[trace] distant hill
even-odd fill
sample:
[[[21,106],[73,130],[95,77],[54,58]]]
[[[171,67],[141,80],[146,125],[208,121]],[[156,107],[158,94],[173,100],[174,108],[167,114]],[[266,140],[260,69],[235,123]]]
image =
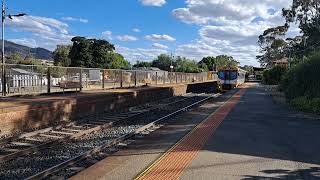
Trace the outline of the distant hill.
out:
[[[42,48],[31,48],[27,46],[17,44],[9,41],[5,41],[5,53],[6,55],[14,53],[19,53],[23,58],[30,54],[35,58],[37,59],[50,60],[50,61],[54,59],[53,58],[52,52],[46,49]],[[2,44],[0,42],[0,48],[2,48]]]

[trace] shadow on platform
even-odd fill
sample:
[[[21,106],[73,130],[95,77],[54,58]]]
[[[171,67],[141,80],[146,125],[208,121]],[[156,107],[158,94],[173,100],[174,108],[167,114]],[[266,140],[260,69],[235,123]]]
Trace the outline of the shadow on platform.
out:
[[[280,169],[270,170],[265,170],[260,172],[267,174],[265,175],[270,175],[273,177],[271,178],[267,176],[247,176],[241,180],[248,180],[267,179],[277,179],[281,180],[294,179],[304,179],[311,180],[320,179],[320,168],[318,167],[313,167],[305,169],[300,169],[292,171]]]

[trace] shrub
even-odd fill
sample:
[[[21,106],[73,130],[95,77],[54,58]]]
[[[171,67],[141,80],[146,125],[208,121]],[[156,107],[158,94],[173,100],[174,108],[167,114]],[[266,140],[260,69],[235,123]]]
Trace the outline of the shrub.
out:
[[[290,103],[292,106],[302,111],[314,113],[320,114],[320,98],[316,98],[308,99],[307,97],[303,96],[302,97],[294,98]]]
[[[265,70],[263,74],[263,80],[264,84],[271,85],[276,85],[280,84],[281,81],[283,77],[286,73],[288,68],[280,66],[276,66],[268,70]]]
[[[284,77],[281,83],[281,90],[282,90],[286,93],[286,98],[290,101],[296,98],[302,97],[306,97],[308,99],[320,98],[320,52],[318,52],[318,53],[310,57],[305,63],[301,63],[290,69],[289,71]]]

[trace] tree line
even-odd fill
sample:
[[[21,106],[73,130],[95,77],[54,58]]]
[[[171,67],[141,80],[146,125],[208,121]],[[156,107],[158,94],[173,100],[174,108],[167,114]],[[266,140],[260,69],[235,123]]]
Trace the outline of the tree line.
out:
[[[299,63],[299,60],[303,60],[305,56],[309,56],[311,54],[320,50],[320,0],[293,0],[291,8],[282,10],[282,15],[285,20],[285,24],[267,29],[259,37],[258,43],[261,48],[261,55],[257,56],[257,58],[262,65],[268,67],[272,66],[273,62],[280,59],[286,57],[291,59],[290,63],[295,64]],[[295,37],[285,38],[291,26],[296,25],[297,23],[299,27],[302,34]]]
[[[57,45],[57,48],[53,51],[54,66],[73,67],[95,68],[106,69],[122,69],[141,68],[146,68],[153,67],[161,69],[159,70],[192,73],[196,73],[209,71],[213,71],[225,66],[238,66],[240,63],[231,56],[221,55],[215,57],[211,56],[205,57],[199,62],[184,57],[178,56],[174,57],[166,54],[161,54],[150,62],[138,61],[132,66],[123,56],[115,51],[115,46],[106,40],[96,39],[89,39],[77,36],[71,39],[72,45]],[[41,61],[35,59],[31,56],[27,56],[26,58],[22,58],[17,52],[8,56],[8,63],[15,64],[37,65],[41,65]]]
[[[192,60],[179,56],[175,57],[164,54],[160,54],[157,58],[150,62],[147,62],[139,61],[133,66],[137,68],[142,68],[142,67],[146,68],[151,67],[156,67],[162,70],[169,71],[173,70],[177,72],[196,73],[209,71],[213,71],[225,66],[238,66],[240,63],[233,58],[233,57],[225,55],[221,55],[216,57],[211,56],[205,57],[199,62]],[[170,68],[172,65],[173,69]]]
[[[75,37],[71,39],[73,45],[58,45],[56,49],[53,53],[54,61],[54,65],[58,66],[73,67],[99,68],[104,69],[124,69],[130,67],[130,63],[126,60],[124,58],[121,54],[115,52],[115,48],[114,45],[105,40],[95,39],[88,39],[84,37]]]
[[[89,39],[82,37],[75,37],[71,40],[73,45],[58,45],[56,49],[53,53],[54,59],[54,65],[58,66],[73,67],[99,68],[104,69],[129,69],[132,65],[120,54],[115,52],[115,46],[109,42],[105,40]],[[180,56],[174,57],[164,54],[162,54],[150,62],[139,61],[132,67],[137,68],[145,67],[144,68],[154,67],[166,71],[170,71],[172,70],[178,72],[195,73],[207,71],[229,65],[237,66],[240,63],[230,56],[222,55],[215,57],[205,57],[199,62],[194,61]],[[172,65],[173,69],[170,69]]]
[[[262,65],[269,68],[264,73],[264,81],[266,84],[279,85],[280,90],[284,92],[288,103],[300,110],[320,114],[320,80],[319,82],[320,73],[320,0],[293,0],[291,8],[287,9],[283,9],[283,17],[286,21],[284,25],[266,29],[263,34],[259,36],[259,43],[261,47],[261,51],[262,55],[257,57]],[[297,24],[302,34],[288,39],[286,37],[292,24]],[[283,66],[274,66],[273,62],[282,58],[289,58],[289,67]]]

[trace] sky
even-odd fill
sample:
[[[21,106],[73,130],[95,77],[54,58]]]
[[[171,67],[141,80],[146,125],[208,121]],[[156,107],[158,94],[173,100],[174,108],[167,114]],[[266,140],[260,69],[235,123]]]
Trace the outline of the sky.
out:
[[[138,61],[151,61],[158,55],[162,53],[171,54],[175,56],[182,56],[199,61],[205,56],[215,56],[223,54],[232,56],[243,65],[249,65],[260,66],[255,57],[259,54],[259,48],[257,44],[258,37],[267,28],[285,24],[281,14],[282,8],[289,8],[293,0],[173,0],[48,0],[6,0],[7,14],[27,13],[27,16],[6,20],[6,39],[14,42],[32,47],[39,47],[54,50],[57,44],[71,44],[70,39],[75,36],[81,36],[108,40],[116,46],[116,50],[132,63]],[[290,34],[294,35],[300,31],[296,28],[291,28]]]

